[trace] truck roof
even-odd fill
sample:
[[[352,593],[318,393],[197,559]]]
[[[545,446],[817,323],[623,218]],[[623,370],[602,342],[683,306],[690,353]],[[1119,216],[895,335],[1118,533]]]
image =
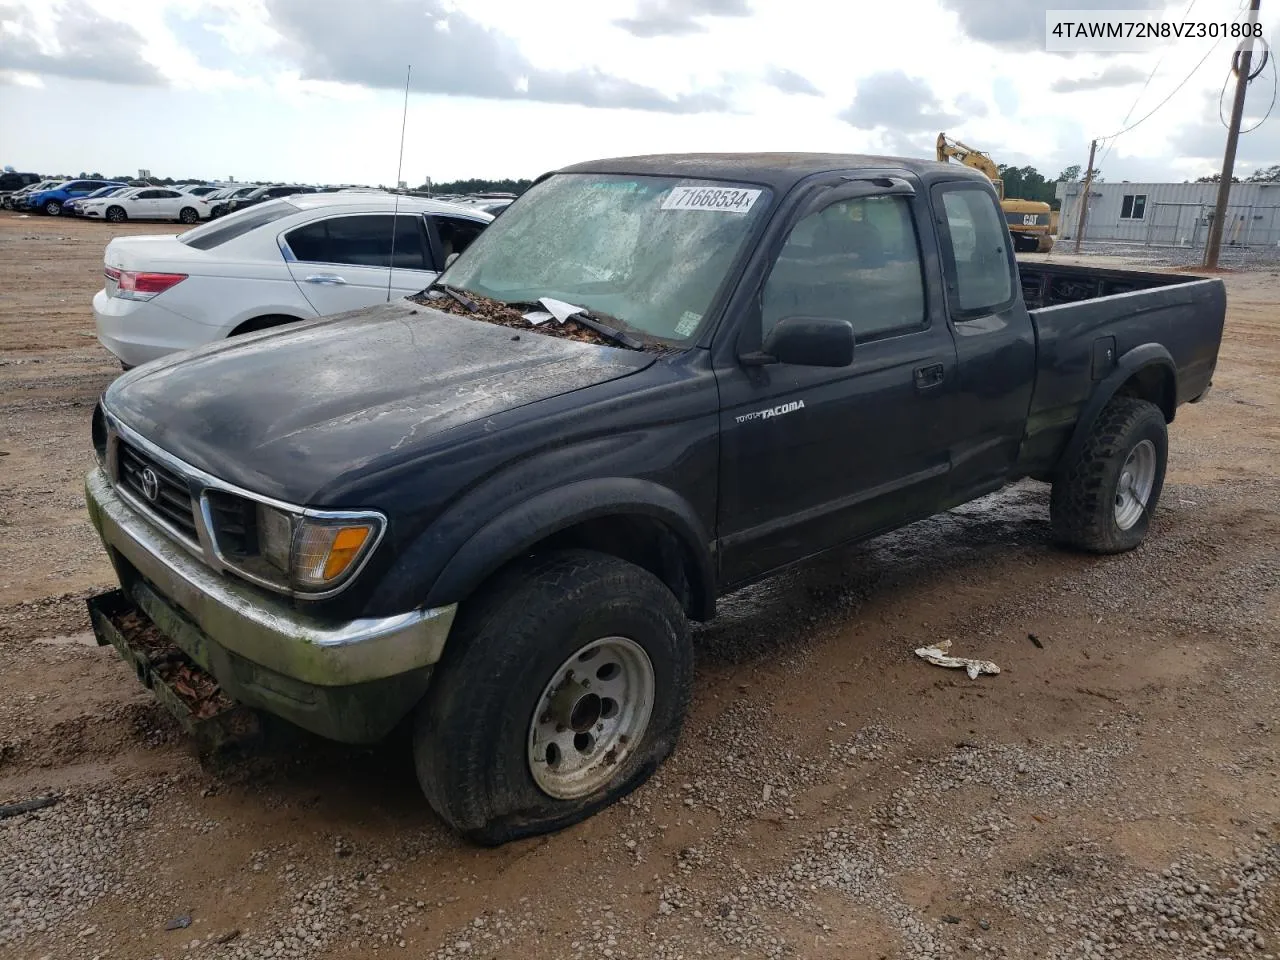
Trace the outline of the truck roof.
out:
[[[943,177],[947,179],[972,179],[984,183],[990,182],[986,176],[968,167],[929,160],[856,154],[814,153],[692,153],[688,154],[660,154],[596,160],[572,165],[557,171],[563,173],[600,173],[630,175],[677,176],[704,179],[741,181],[766,185],[782,193],[814,174],[862,169],[895,169],[913,174],[926,182]]]

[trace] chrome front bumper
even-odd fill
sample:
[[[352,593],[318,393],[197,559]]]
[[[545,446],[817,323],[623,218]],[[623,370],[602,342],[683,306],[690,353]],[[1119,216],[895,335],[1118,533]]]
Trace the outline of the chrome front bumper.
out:
[[[288,601],[212,570],[128,505],[117,493],[102,468],[96,468],[86,477],[86,496],[90,517],[105,545],[126,561],[162,598],[175,607],[218,647],[284,677],[315,687],[345,687],[388,679],[427,667],[440,659],[456,612],[456,605],[415,610],[389,617],[360,619],[338,624],[326,623],[306,614]],[[186,651],[198,660],[195,651]]]

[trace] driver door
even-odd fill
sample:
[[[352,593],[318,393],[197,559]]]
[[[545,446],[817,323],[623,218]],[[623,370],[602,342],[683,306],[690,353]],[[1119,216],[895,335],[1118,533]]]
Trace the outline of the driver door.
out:
[[[947,446],[948,403],[955,384],[956,350],[936,293],[927,282],[919,225],[927,222],[927,204],[904,183],[905,192],[840,198],[796,220],[761,288],[739,349],[762,343],[774,325],[786,317],[834,317],[850,321],[856,337],[852,363],[844,368],[776,363],[751,367],[735,363],[717,371],[722,403],[720,419],[721,451],[718,529],[722,580],[731,586],[837,544],[892,527],[932,510],[945,495],[950,464]]]

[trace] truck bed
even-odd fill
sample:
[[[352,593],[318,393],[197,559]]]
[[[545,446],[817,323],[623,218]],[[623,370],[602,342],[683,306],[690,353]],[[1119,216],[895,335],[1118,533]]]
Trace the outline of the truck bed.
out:
[[[1118,269],[1074,266],[1040,262],[1032,263],[1018,261],[1022,291],[1027,308],[1031,310],[1052,306],[1102,298],[1134,291],[1184,285],[1197,282],[1203,278],[1174,274]]]
[[[1205,394],[1214,370],[1225,317],[1225,290],[1221,280],[1174,274],[1019,262],[1022,291],[1033,322],[1037,344],[1037,368],[1022,456],[1023,468],[1034,474],[1050,468],[1065,446],[1081,412],[1098,382],[1112,373],[1112,367],[1133,350],[1168,351],[1175,373],[1165,415],[1170,419],[1176,406]]]

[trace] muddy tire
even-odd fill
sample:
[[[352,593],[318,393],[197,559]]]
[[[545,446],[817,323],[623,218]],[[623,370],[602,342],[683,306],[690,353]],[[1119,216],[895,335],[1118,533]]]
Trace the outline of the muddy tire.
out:
[[[1052,484],[1051,517],[1055,538],[1064,545],[1097,553],[1116,553],[1134,549],[1145,538],[1162,490],[1167,463],[1167,429],[1164,415],[1154,403],[1124,396],[1113,398],[1103,410],[1074,462],[1066,465]]]
[[[512,566],[464,604],[415,721],[414,750],[418,778],[429,803],[444,820],[475,842],[489,846],[562,828],[588,817],[641,785],[674,748],[691,696],[693,665],[687,622],[674,595],[650,572],[606,554],[579,550],[559,552]]]

